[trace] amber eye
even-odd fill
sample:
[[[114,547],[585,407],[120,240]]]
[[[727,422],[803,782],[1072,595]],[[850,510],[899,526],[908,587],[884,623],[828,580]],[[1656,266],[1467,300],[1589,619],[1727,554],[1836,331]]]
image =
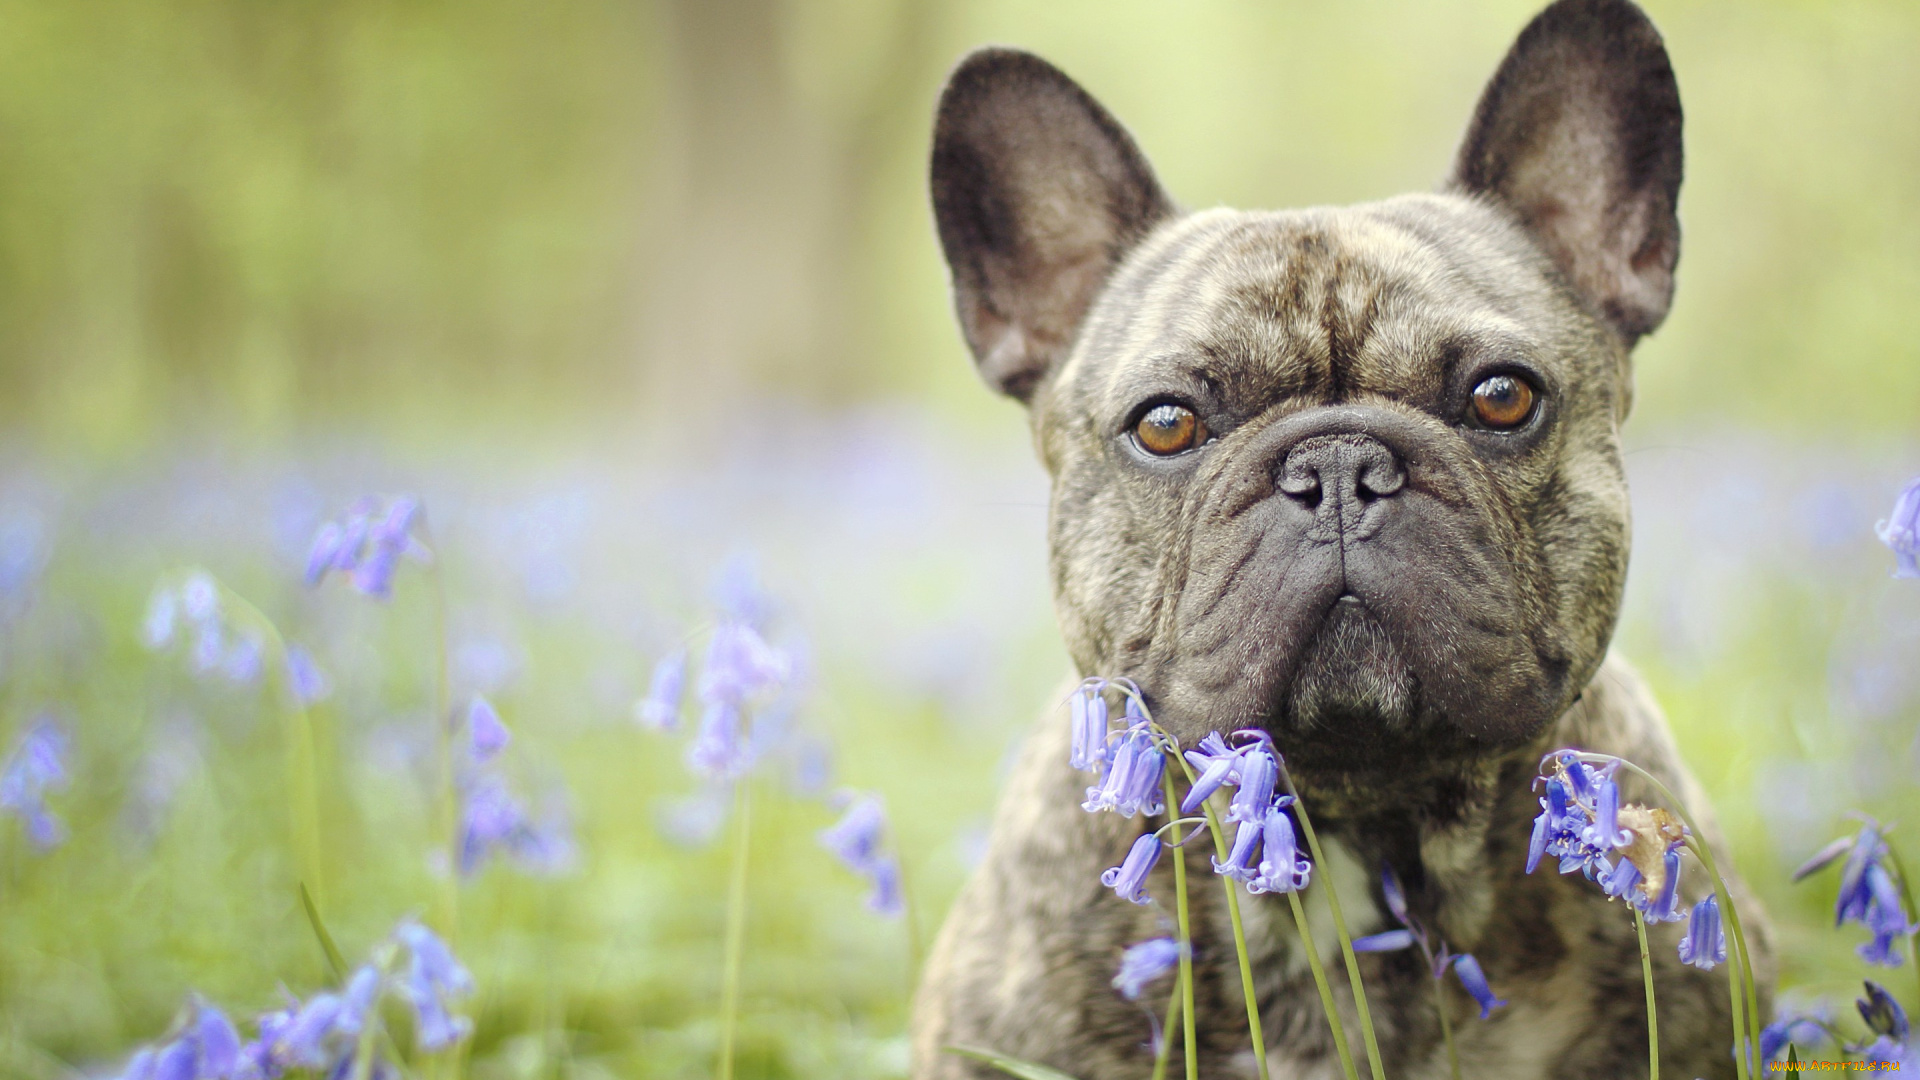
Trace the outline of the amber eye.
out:
[[[1190,409],[1174,404],[1162,404],[1151,409],[1137,422],[1135,436],[1140,446],[1150,453],[1160,456],[1170,456],[1191,449],[1205,440],[1207,431],[1199,419]]]
[[[1496,375],[1479,383],[1473,391],[1472,406],[1475,419],[1485,427],[1496,430],[1511,430],[1524,424],[1533,414],[1536,393],[1527,382],[1509,375]]]

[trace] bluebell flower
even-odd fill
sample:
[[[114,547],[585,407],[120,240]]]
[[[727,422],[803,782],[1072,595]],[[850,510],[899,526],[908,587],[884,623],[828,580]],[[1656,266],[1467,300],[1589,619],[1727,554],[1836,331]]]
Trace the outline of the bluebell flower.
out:
[[[496,710],[483,695],[475,695],[469,707],[467,722],[470,755],[475,764],[483,764],[493,759],[510,743],[511,736]]]
[[[1264,833],[1264,822],[1246,821],[1239,824],[1227,858],[1223,863],[1218,857],[1213,858],[1212,863],[1215,873],[1246,884],[1257,873],[1254,860]]]
[[[1916,556],[1920,554],[1920,476],[1906,484],[1898,497],[1890,517],[1877,523],[1875,529],[1877,537],[1896,554],[1897,564],[1894,576],[1902,578],[1920,578],[1920,563],[1916,563]]]
[[[1617,785],[1610,777],[1602,777],[1596,782],[1595,810],[1592,822],[1583,832],[1582,841],[1590,847],[1601,850],[1609,850],[1623,847],[1632,841],[1632,834],[1619,827],[1619,793]]]
[[[1137,943],[1124,951],[1118,972],[1112,980],[1112,984],[1128,1001],[1137,1001],[1145,991],[1148,984],[1176,968],[1184,951],[1175,939],[1163,937]]]
[[[1471,954],[1450,952],[1445,942],[1431,938],[1426,930],[1409,912],[1401,883],[1391,867],[1382,865],[1382,894],[1390,912],[1403,929],[1385,931],[1354,940],[1351,945],[1356,952],[1382,952],[1395,951],[1418,945],[1427,963],[1431,977],[1438,983],[1450,969],[1464,988],[1480,1006],[1482,1019],[1486,1019],[1492,1010],[1508,1003],[1495,997],[1476,959]]]
[[[1509,1004],[1506,1000],[1497,998],[1491,989],[1477,960],[1469,954],[1462,953],[1452,957],[1452,967],[1463,988],[1473,997],[1480,1009],[1480,1019],[1487,1019],[1493,1009]]]
[[[699,688],[700,698],[709,703],[722,702],[742,707],[751,699],[778,689],[791,675],[791,661],[785,653],[769,645],[753,627],[743,622],[723,622],[714,630],[703,665]]]
[[[290,645],[286,650],[285,660],[289,691],[297,703],[304,707],[309,707],[327,698],[332,692],[331,682],[307,649],[298,645]]]
[[[1908,1018],[1899,1003],[1882,985],[1866,979],[1863,984],[1867,996],[1857,1001],[1857,1007],[1863,1020],[1874,1034],[1889,1037],[1904,1044],[1910,1033]]]
[[[511,848],[517,837],[528,828],[528,819],[523,806],[500,778],[484,774],[470,780],[464,793],[458,854],[458,870],[465,877],[478,872],[495,851]]]
[[[1203,738],[1197,748],[1185,752],[1184,756],[1199,772],[1179,807],[1183,814],[1191,814],[1216,792],[1228,784],[1238,782],[1239,753],[1227,746],[1224,739],[1216,731]]]
[[[178,597],[173,589],[162,586],[156,588],[150,597],[147,611],[142,624],[142,641],[147,648],[156,650],[164,648],[171,644],[175,636],[178,617]]]
[[[905,910],[905,902],[897,860],[890,854],[877,859],[871,864],[868,875],[871,887],[866,903],[870,911],[885,917],[894,918],[901,916]]]
[[[1760,1058],[1763,1063],[1776,1059],[1790,1044],[1809,1048],[1825,1041],[1830,1031],[1824,1019],[1810,1015],[1783,1014],[1762,1029],[1760,1037]]]
[[[853,871],[867,878],[872,887],[867,906],[878,913],[891,916],[904,912],[904,897],[901,891],[897,860],[882,847],[887,828],[885,811],[879,799],[872,795],[849,795],[842,818],[832,826],[818,834],[819,843]]]
[[[419,516],[420,503],[412,496],[401,496],[388,500],[384,507],[377,499],[363,498],[352,503],[343,522],[327,522],[320,527],[310,548],[304,575],[308,586],[317,585],[333,572],[345,575],[356,590],[378,599],[390,598],[395,575],[403,557],[423,562],[431,560],[431,552],[412,535]]]
[[[1159,814],[1165,809],[1162,786],[1165,758],[1146,724],[1136,724],[1122,736],[1100,785],[1088,788],[1083,808],[1090,812],[1111,810],[1127,817],[1144,812],[1149,815]]]
[[[819,843],[855,871],[861,871],[879,853],[886,826],[885,812],[876,796],[861,795],[850,799],[839,821],[818,834]]]
[[[1297,847],[1294,828],[1287,808],[1293,800],[1290,796],[1283,796],[1268,808],[1262,827],[1262,857],[1257,874],[1246,882],[1248,890],[1253,893],[1291,893],[1306,887],[1311,877],[1312,863]]]
[[[41,715],[24,732],[0,771],[0,810],[13,814],[21,820],[30,843],[43,852],[59,845],[66,837],[66,827],[47,805],[48,794],[66,789],[69,783],[65,760],[67,753],[67,735],[50,715]]]
[[[310,546],[304,574],[304,581],[309,586],[316,586],[329,571],[335,568],[345,539],[345,532],[339,523],[328,521],[323,524],[314,537]]]
[[[1353,939],[1351,943],[1354,951],[1358,953],[1398,951],[1413,946],[1417,941],[1412,931],[1405,928],[1386,931]]]
[[[189,575],[181,587],[181,604],[186,617],[195,624],[204,625],[216,622],[220,618],[219,587],[211,576],[203,571],[197,571]]]
[[[208,622],[197,626],[189,657],[192,669],[197,675],[209,675],[219,669],[226,655],[226,641],[219,622]]]
[[[1652,896],[1642,912],[1647,923],[1678,922],[1685,917],[1678,909],[1678,897],[1681,872],[1680,856],[1677,844],[1668,848],[1663,857],[1664,872],[1660,889]]]
[[[1278,760],[1264,741],[1247,747],[1241,751],[1236,768],[1237,786],[1225,817],[1226,821],[1247,822],[1263,822],[1273,798],[1278,776]]]
[[[1080,771],[1097,772],[1109,762],[1109,715],[1108,706],[1102,692],[1106,681],[1095,678],[1087,680],[1077,687],[1069,699],[1072,746],[1069,766]]]
[[[422,1050],[436,1051],[462,1040],[472,1032],[472,1022],[465,1017],[452,1014],[449,1008],[452,1002],[470,995],[474,989],[471,977],[438,937],[422,924],[410,919],[402,922],[393,935],[409,952],[408,964],[401,978],[402,997],[415,1011],[415,1041]]]
[[[740,707],[732,702],[716,701],[708,703],[704,711],[694,739],[688,746],[686,753],[687,764],[696,774],[711,779],[732,779],[745,775],[753,763],[752,747],[743,730]]]
[[[1727,959],[1727,942],[1716,895],[1710,894],[1694,906],[1689,916],[1687,931],[1679,943],[1678,954],[1681,961],[1704,970],[1710,970]]]
[[[184,1017],[178,1022],[176,1033],[165,1042],[140,1049],[129,1061],[119,1080],[238,1080],[243,1063],[241,1042],[237,1031],[224,1012],[194,994],[189,998]]]
[[[1650,900],[1636,888],[1642,880],[1638,867],[1629,859],[1623,857],[1617,862],[1606,866],[1596,874],[1595,879],[1609,899],[1626,899],[1636,907],[1643,908]]]
[[[636,720],[645,726],[658,731],[671,732],[678,728],[684,689],[686,663],[687,657],[684,649],[676,649],[658,661],[653,669],[648,694],[635,705],[634,714]]]
[[[1137,838],[1120,866],[1108,869],[1101,876],[1102,884],[1113,889],[1122,898],[1136,904],[1148,904],[1151,898],[1144,891],[1145,880],[1160,858],[1162,843],[1155,834],[1150,832]]]
[[[1857,921],[1873,935],[1869,941],[1857,947],[1857,953],[1868,963],[1891,967],[1904,963],[1898,948],[1899,940],[1919,930],[1920,926],[1908,921],[1902,894],[1887,864],[1890,854],[1878,822],[1868,818],[1854,837],[1841,839],[1829,844],[1795,871],[1794,880],[1800,880],[1846,856],[1835,906],[1835,926]]]
[[[262,664],[262,648],[259,642],[252,637],[239,635],[226,652],[220,663],[221,673],[232,682],[251,685],[259,676]]]
[[[1535,781],[1544,786],[1529,845],[1526,870],[1533,873],[1545,856],[1557,857],[1561,874],[1581,873],[1601,886],[1609,899],[1624,899],[1654,921],[1676,921],[1686,916],[1677,909],[1679,852],[1688,834],[1678,819],[1663,809],[1621,804],[1619,790],[1612,776],[1620,761],[1614,758],[1597,770],[1583,761],[1574,751],[1550,753],[1541,764],[1552,763],[1553,771]]]

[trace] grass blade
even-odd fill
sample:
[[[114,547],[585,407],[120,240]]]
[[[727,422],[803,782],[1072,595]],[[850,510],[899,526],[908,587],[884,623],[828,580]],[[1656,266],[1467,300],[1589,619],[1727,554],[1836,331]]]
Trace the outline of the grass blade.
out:
[[[325,956],[327,962],[337,981],[344,981],[347,973],[347,966],[342,955],[325,927],[305,882],[300,882],[298,888],[303,909]]]
[[[1050,1067],[1016,1059],[987,1050],[957,1045],[949,1045],[943,1048],[945,1052],[980,1061],[1022,1080],[1076,1080],[1071,1075]]]

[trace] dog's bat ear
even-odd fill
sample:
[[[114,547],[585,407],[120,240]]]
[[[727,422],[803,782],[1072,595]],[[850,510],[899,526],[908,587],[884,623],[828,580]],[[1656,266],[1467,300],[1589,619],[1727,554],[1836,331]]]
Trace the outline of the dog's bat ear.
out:
[[[1541,12],[1522,32],[1484,92],[1458,154],[1452,182],[1456,189],[1494,199],[1514,212],[1557,265],[1571,287],[1629,346],[1659,325],[1668,311],[1680,243],[1676,204],[1682,173],[1682,112],[1675,79],[1659,33],[1643,12],[1628,0],[1560,0]]]
[[[1029,53],[992,47],[968,55],[950,76],[937,109],[929,183],[938,231],[951,272],[957,316],[984,379],[999,391],[1024,401],[1070,349],[1081,320],[1113,267],[1128,249],[1175,209],[1130,136],[1102,106],[1059,70]]]

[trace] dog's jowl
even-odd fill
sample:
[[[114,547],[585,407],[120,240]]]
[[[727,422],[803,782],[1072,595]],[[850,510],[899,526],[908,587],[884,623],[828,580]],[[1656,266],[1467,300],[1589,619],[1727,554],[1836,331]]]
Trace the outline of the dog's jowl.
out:
[[[1628,0],[1561,0],[1527,26],[1492,77],[1440,189],[1356,206],[1273,212],[1183,211],[1122,126],[1065,74],[1029,54],[993,48],[965,58],[943,91],[934,132],[931,193],[962,330],[987,383],[1026,404],[1051,483],[1051,563],[1059,622],[1079,673],[1133,678],[1168,731],[1188,745],[1206,733],[1256,727],[1272,734],[1329,846],[1312,888],[1338,887],[1357,935],[1387,929],[1378,872],[1390,863],[1422,923],[1476,957],[1506,1005],[1483,1022],[1456,985],[1446,988],[1464,1076],[1621,1078],[1647,1075],[1645,1005],[1633,917],[1587,882],[1523,872],[1537,796],[1528,785],[1542,751],[1565,744],[1625,756],[1650,768],[1709,820],[1654,705],[1626,663],[1608,654],[1628,561],[1628,507],[1618,435],[1632,402],[1631,348],[1667,315],[1679,250],[1682,106],[1658,31]],[[1056,709],[1036,728],[997,813],[989,855],[948,916],[915,1005],[915,1073],[922,1078],[993,1075],[943,1046],[983,1047],[1089,1079],[1148,1076],[1144,1015],[1109,985],[1124,947],[1166,933],[1159,908],[1126,903],[1098,881],[1159,818],[1082,813],[1086,777],[1068,768],[1067,727]],[[1298,938],[1284,897],[1243,896],[1255,986],[1274,1077],[1334,1077],[1340,1071],[1304,950],[1320,950],[1357,1053],[1359,1029],[1335,941]],[[1240,978],[1221,892],[1193,844],[1194,953],[1201,1076],[1252,1075]],[[1663,1069],[1678,1077],[1732,1077],[1726,975],[1679,965],[1673,924],[1654,926]],[[1448,1075],[1429,973],[1414,952],[1363,955],[1361,967],[1389,1077]],[[1748,915],[1762,985],[1771,981],[1764,927]],[[1173,858],[1165,858],[1148,887],[1170,897]],[[1686,902],[1705,894],[1705,875],[1692,875]],[[1625,799],[1652,797],[1623,777]]]

